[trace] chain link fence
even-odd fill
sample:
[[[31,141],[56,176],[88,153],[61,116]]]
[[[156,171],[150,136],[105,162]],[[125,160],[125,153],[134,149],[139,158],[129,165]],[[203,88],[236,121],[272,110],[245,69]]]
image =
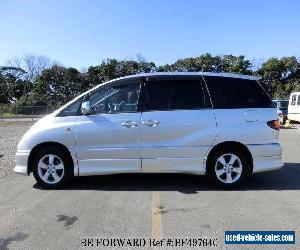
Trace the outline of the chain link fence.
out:
[[[54,111],[56,109],[55,108],[48,106],[12,106],[8,108],[0,108],[0,119],[3,120],[16,119],[31,120],[35,120],[44,116]]]

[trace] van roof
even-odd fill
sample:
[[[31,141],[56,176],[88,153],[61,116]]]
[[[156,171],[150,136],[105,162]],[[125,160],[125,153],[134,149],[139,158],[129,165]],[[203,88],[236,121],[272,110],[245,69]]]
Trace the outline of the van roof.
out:
[[[114,80],[130,78],[137,77],[141,77],[160,76],[198,76],[196,75],[203,76],[208,76],[223,77],[236,78],[252,80],[258,80],[262,78],[257,76],[246,75],[231,73],[224,73],[204,72],[154,72],[152,73],[144,73],[122,77]]]

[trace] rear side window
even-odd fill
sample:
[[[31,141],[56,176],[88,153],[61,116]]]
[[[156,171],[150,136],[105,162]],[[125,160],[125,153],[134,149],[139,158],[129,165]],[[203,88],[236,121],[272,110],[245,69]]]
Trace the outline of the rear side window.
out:
[[[146,83],[146,89],[144,99],[144,109],[149,111],[150,110],[180,110],[199,109],[208,108],[210,104],[208,96],[205,93],[203,86],[200,79],[192,80],[187,80],[183,79],[177,80],[164,80],[151,80]]]
[[[260,85],[257,81],[253,80],[249,80],[236,78],[222,77],[205,77],[206,82],[211,96],[214,108],[219,109],[224,109],[247,108],[272,108],[275,106],[269,96],[266,92]]]

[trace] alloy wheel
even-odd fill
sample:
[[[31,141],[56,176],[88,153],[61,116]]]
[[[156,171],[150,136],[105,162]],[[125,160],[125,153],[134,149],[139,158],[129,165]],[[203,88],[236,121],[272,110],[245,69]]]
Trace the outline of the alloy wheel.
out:
[[[39,176],[45,183],[50,184],[54,184],[60,182],[64,175],[64,166],[63,162],[57,155],[51,154],[47,154],[40,159],[38,165],[38,172]]]
[[[236,182],[241,176],[243,168],[240,158],[234,154],[230,153],[228,153],[221,155],[217,160],[215,166],[215,173],[217,178],[222,182],[228,184]]]

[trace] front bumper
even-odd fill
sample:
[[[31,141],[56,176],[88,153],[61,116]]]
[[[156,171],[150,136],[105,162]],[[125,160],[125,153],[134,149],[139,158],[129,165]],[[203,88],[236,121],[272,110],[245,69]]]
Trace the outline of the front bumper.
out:
[[[25,175],[29,175],[28,166],[28,160],[30,152],[30,150],[17,150],[16,157],[16,165],[14,169],[14,171],[18,173],[18,174]]]

